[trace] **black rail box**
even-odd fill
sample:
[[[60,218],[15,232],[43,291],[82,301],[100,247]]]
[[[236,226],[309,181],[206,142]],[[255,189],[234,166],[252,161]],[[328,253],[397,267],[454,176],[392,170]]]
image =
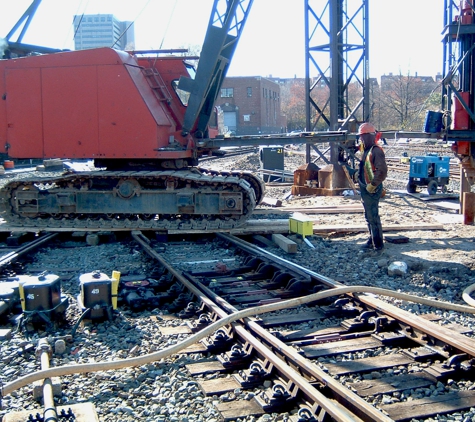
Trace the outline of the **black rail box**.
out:
[[[58,307],[61,303],[61,284],[59,276],[52,274],[42,274],[38,276],[19,276],[20,294],[21,299],[23,302],[23,310],[29,312],[46,311],[50,311]]]
[[[80,287],[81,292],[78,298],[79,303],[83,310],[90,309],[90,313],[89,317],[92,319],[108,316],[112,309],[112,280],[105,274],[98,271],[84,274],[79,277]]]
[[[284,150],[282,146],[276,146],[272,147],[261,147],[260,152],[260,159],[261,169],[265,170],[274,171],[284,170]],[[274,176],[272,175],[264,174],[263,179],[267,182],[276,180],[280,178],[278,175]]]

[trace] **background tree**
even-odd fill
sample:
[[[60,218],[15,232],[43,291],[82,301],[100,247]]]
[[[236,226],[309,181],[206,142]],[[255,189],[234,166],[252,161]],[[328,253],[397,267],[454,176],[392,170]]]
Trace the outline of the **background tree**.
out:
[[[305,79],[292,79],[281,86],[281,111],[286,116],[287,122],[287,132],[294,130],[304,130],[306,129],[305,92]]]
[[[311,130],[320,131],[324,131],[329,129],[330,111],[330,90],[327,84],[325,84],[322,79],[321,81],[312,84],[313,88],[311,92],[311,98],[316,107],[312,105],[311,109],[314,113],[312,123],[314,126]]]
[[[434,107],[436,96],[431,97],[432,93],[437,85],[432,79],[428,80],[417,76],[404,75],[400,74],[395,76],[391,75],[381,77],[381,83],[379,95],[373,99],[375,105],[374,110],[377,111],[377,119],[379,128],[399,130],[421,131],[423,127],[426,111]],[[440,108],[440,102],[436,108]]]

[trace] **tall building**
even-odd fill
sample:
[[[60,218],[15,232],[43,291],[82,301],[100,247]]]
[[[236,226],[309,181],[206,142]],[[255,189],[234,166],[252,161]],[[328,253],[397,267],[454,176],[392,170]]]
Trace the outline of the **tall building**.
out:
[[[80,50],[101,47],[111,47],[121,50],[133,50],[135,46],[134,27],[133,23],[126,21],[119,21],[111,14],[98,14],[94,15],[74,15],[75,50]]]

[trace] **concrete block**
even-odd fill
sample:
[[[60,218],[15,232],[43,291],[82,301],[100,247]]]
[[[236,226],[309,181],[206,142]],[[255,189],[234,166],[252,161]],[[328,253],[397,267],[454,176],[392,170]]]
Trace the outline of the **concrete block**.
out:
[[[0,329],[0,340],[7,340],[11,338],[12,329]]]
[[[91,246],[97,246],[99,243],[100,238],[99,237],[97,234],[88,234],[86,237],[86,243]]]

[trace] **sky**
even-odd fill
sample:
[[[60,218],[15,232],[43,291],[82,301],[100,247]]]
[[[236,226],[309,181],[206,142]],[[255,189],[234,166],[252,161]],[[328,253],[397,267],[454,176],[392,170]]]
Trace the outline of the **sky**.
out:
[[[136,49],[179,48],[202,45],[214,0],[43,0],[23,40],[26,43],[50,47],[72,49],[74,45],[72,21],[75,14],[113,13],[119,20],[135,21],[135,33]],[[370,77],[379,77],[388,73],[433,76],[442,72],[442,40],[444,0],[369,0],[369,50],[370,60],[369,69]],[[228,71],[228,76],[269,76],[287,78],[305,76],[304,0],[255,0]],[[5,37],[33,0],[16,0],[1,11],[0,18],[0,37]],[[326,1],[316,1],[310,3],[313,8],[320,3],[325,5]]]

